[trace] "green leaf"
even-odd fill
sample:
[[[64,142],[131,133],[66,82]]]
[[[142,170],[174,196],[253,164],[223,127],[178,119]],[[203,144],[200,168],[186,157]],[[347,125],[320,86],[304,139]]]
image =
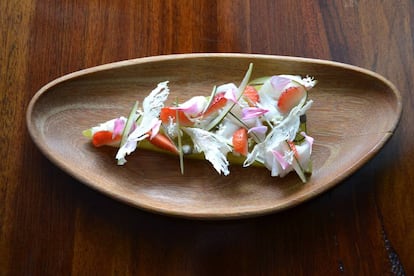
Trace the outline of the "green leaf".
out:
[[[179,119],[178,108],[176,111],[176,122],[178,130],[177,141],[178,139],[178,149],[179,153],[180,169],[182,176],[184,173],[184,163],[183,152],[181,134]]]
[[[257,78],[249,82],[249,85],[254,86],[259,86],[264,84],[267,80],[271,78],[272,77],[267,76],[263,77]]]
[[[135,122],[137,118],[135,117],[137,116],[136,111],[137,111],[139,102],[137,101],[136,101],[131,110],[128,118],[123,131],[120,146],[121,148],[127,141],[127,139],[134,122]]]
[[[92,136],[92,129],[88,129],[83,131],[82,132],[83,136],[87,137],[88,138],[92,138],[93,134]]]
[[[208,109],[211,105],[213,101],[216,94],[217,88],[218,87],[214,86],[212,92],[211,92],[209,100],[204,109],[202,112],[203,115]]]

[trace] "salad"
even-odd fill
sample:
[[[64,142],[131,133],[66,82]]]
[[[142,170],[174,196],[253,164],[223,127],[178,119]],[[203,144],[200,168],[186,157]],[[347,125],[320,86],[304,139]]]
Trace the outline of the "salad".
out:
[[[304,77],[293,75],[276,75],[269,77],[264,77],[250,81],[253,66],[251,63],[239,86],[229,83],[213,86],[210,96],[195,96],[181,103],[176,99],[174,104],[170,106],[164,105],[170,93],[168,81],[162,82],[143,100],[142,104],[135,102],[128,116],[115,118],[83,131],[83,135],[89,138],[94,146],[116,146],[118,150],[115,157],[118,165],[123,165],[127,162],[126,158],[138,148],[158,150],[178,155],[182,174],[184,172],[184,158],[206,158],[219,174],[230,175],[229,164],[241,164],[245,167],[256,165],[265,166],[273,176],[283,176],[294,170],[304,183],[312,172],[311,158],[313,138],[306,133],[306,111],[312,106],[312,100],[308,99],[308,92],[317,82],[311,77]]]

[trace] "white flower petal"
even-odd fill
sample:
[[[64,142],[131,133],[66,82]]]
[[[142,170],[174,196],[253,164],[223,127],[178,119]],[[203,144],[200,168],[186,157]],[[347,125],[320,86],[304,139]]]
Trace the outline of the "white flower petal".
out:
[[[117,121],[121,120],[125,123],[127,119],[128,118],[123,117],[119,117],[119,118],[112,119],[105,122],[91,128],[92,135],[99,131],[109,131],[114,132],[116,123]]]
[[[181,104],[177,107],[173,107],[170,109],[180,110],[189,115],[190,116],[196,116],[202,113],[202,112],[205,108],[207,104],[207,98],[203,96],[195,96],[185,102]]]
[[[167,98],[169,94],[169,89],[167,85],[168,82],[163,82],[158,84],[157,88],[156,88],[144,99],[143,104],[143,109],[142,120],[132,133],[128,136],[128,140],[135,141],[144,140],[143,136],[147,134],[152,128],[157,125],[159,121],[159,117],[161,110],[164,106],[164,103]]]
[[[144,115],[150,116],[153,117],[158,117],[162,108],[164,107],[164,103],[167,98],[168,98],[169,92],[168,81],[166,81],[158,84],[156,88],[144,99],[143,104],[143,109]]]
[[[228,89],[225,93],[223,97],[230,101],[234,103],[237,103],[236,93],[237,89],[236,87]]]
[[[118,151],[116,155],[116,157],[118,165],[123,165],[127,162],[125,158],[125,156],[131,154],[136,149],[137,145],[137,141],[127,141]]]
[[[228,84],[224,84],[217,87],[216,92],[217,93],[223,92],[227,92],[228,90],[232,90],[237,91],[237,86],[233,83],[226,83]]]
[[[281,75],[279,76],[288,79],[289,79],[294,82],[303,86],[308,90],[315,86],[317,82],[313,77],[307,76],[304,78],[298,75]]]
[[[204,153],[206,159],[211,163],[218,173],[228,175],[229,171],[228,167],[229,163],[226,157],[227,153],[231,151],[231,147],[229,146],[224,138],[220,136],[202,129],[196,128],[184,128],[184,131],[191,137],[194,144],[196,150]]]
[[[118,160],[118,164],[122,165],[126,163],[125,156],[130,154],[136,149],[138,142],[148,137],[151,130],[157,130],[157,126],[159,123],[159,115],[164,103],[167,98],[169,94],[168,82],[167,81],[158,84],[156,88],[144,99],[143,103],[143,107],[142,118],[140,124],[129,134],[125,143],[119,149],[116,155],[116,159]],[[151,134],[156,135],[156,132]]]

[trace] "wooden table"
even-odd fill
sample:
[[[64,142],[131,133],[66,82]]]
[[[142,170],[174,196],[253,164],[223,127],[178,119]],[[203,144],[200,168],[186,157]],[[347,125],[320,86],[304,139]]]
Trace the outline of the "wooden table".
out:
[[[389,1],[366,0],[308,1],[295,0],[277,1],[185,1],[129,1],[113,0],[69,1],[12,0],[0,2],[1,53],[0,66],[1,119],[0,132],[0,275],[123,275],[127,274],[154,275],[313,275],[405,275],[414,275],[414,138],[414,94],[413,89],[414,65],[414,4],[411,0]],[[194,221],[153,214],[127,206],[85,186],[47,160],[31,140],[26,129],[25,115],[28,102],[40,87],[57,77],[81,69],[119,60],[164,54],[191,52],[230,52],[272,54],[318,58],[343,62],[373,70],[393,82],[401,92],[403,99],[403,113],[398,128],[383,149],[357,172],[327,192],[294,208],[279,213],[248,219],[224,221]]]

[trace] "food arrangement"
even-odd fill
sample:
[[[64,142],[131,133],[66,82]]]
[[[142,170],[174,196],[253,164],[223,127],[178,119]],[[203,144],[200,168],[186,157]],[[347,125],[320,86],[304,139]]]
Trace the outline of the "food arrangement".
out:
[[[207,96],[195,96],[181,103],[176,99],[174,104],[170,106],[164,105],[170,93],[168,81],[162,82],[143,100],[142,104],[135,102],[128,116],[115,118],[83,131],[83,135],[89,139],[95,147],[114,146],[119,148],[115,157],[119,166],[127,162],[126,158],[138,148],[157,150],[177,155],[180,163],[181,173],[184,173],[184,158],[204,158],[210,162],[219,174],[230,175],[229,164],[242,164],[244,168],[253,165],[263,166],[270,170],[272,176],[283,176],[294,170],[304,183],[312,172],[311,158],[313,139],[306,131],[306,113],[312,105],[312,100],[308,99],[308,91],[315,86],[316,80],[308,76],[304,77],[293,75],[277,75],[250,80],[253,67],[251,63],[239,87],[232,83],[221,84],[212,88],[212,92]]]

